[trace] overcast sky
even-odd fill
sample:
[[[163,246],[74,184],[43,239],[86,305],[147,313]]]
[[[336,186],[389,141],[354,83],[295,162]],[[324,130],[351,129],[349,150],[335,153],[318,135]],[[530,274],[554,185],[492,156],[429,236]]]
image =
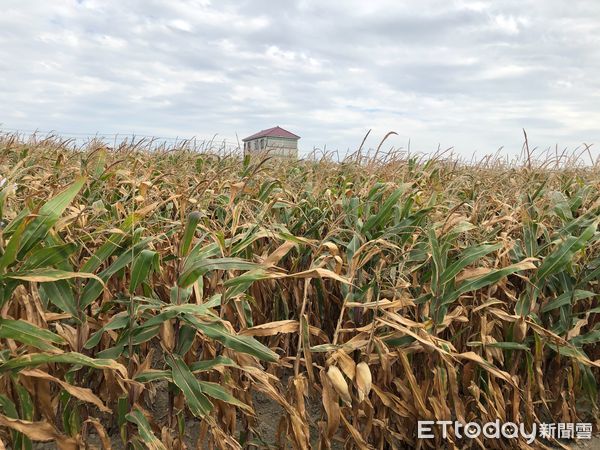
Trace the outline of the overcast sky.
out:
[[[509,155],[521,151],[523,127],[527,130],[531,146],[573,148],[585,142],[600,145],[600,2],[591,0],[421,1],[232,1],[64,0],[42,1],[2,0],[0,19],[0,128],[54,130],[70,133],[132,133],[163,136],[241,138],[277,124],[301,136],[300,146],[303,153],[315,147],[344,150],[358,147],[366,131],[373,128],[369,144],[374,147],[389,130],[399,133],[388,143],[405,148],[410,138],[412,151],[429,151],[453,146],[460,155],[488,154],[503,146]]]

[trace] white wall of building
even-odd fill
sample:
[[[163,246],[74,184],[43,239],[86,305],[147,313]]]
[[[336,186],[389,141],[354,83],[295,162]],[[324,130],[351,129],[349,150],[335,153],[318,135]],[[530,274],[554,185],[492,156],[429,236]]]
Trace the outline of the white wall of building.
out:
[[[298,157],[298,140],[285,138],[273,137],[263,137],[244,142],[244,154],[251,153],[257,153],[268,152],[269,155],[275,156]]]

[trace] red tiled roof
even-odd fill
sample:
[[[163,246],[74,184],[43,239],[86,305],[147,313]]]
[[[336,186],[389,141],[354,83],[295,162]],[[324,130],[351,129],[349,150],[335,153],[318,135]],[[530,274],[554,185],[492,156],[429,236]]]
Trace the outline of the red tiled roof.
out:
[[[265,137],[279,137],[293,139],[300,139],[300,137],[278,126],[272,128],[261,131],[243,139],[243,142],[254,139]]]

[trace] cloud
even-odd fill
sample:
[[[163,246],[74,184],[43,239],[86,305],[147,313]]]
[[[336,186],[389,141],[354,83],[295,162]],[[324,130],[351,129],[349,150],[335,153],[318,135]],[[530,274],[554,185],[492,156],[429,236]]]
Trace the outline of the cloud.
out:
[[[86,133],[116,133],[208,138],[216,134],[232,140],[278,124],[302,136],[301,147],[305,152],[316,146],[343,151],[356,148],[369,128],[373,130],[368,144],[374,146],[391,129],[399,134],[388,142],[400,148],[410,141],[412,150],[427,151],[454,146],[459,155],[486,154],[502,146],[509,155],[521,151],[522,128],[527,128],[530,142],[540,147],[570,147],[600,141],[600,80],[600,38],[595,31],[600,25],[600,3],[514,0],[504,2],[425,0],[416,4],[386,0],[377,2],[300,0],[295,2],[249,1],[174,1],[58,0],[53,2],[5,0],[0,21],[0,124],[7,129],[34,129]]]

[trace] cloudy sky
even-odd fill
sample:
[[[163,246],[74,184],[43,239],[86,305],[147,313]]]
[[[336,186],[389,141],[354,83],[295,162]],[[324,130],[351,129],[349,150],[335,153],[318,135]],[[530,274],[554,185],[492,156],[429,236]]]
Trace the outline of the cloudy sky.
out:
[[[413,152],[452,147],[463,156],[488,154],[503,146],[508,155],[521,151],[523,127],[527,130],[531,146],[573,148],[584,143],[600,143],[600,2],[544,0],[472,1],[428,0],[398,2],[393,0],[301,1],[52,0],[3,0],[0,24],[0,128],[6,130],[56,130],[66,133],[131,133],[162,136],[240,138],[277,124],[301,136],[300,147],[305,152],[315,147],[344,150],[357,148],[367,130],[373,129],[368,144],[375,147],[388,130],[399,133],[388,143],[404,148],[410,140]]]

